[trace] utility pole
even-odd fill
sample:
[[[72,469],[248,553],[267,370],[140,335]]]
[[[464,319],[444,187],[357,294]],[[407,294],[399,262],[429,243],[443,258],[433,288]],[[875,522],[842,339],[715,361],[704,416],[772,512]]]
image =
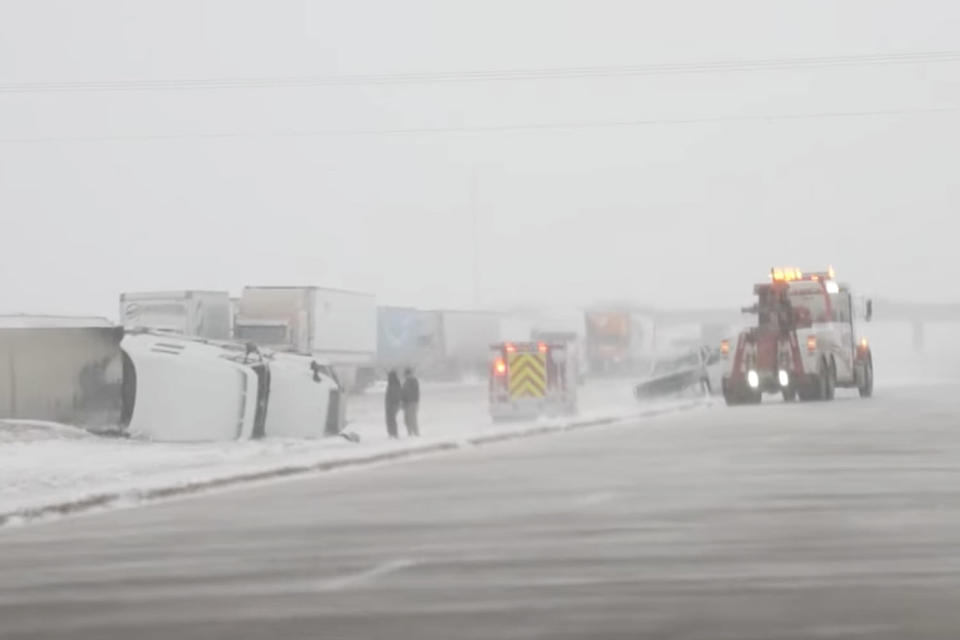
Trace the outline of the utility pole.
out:
[[[473,265],[473,305],[475,309],[480,309],[480,277],[479,254],[479,229],[478,216],[477,193],[478,189],[477,182],[477,171],[474,167],[471,173],[470,188],[470,205],[472,220]]]

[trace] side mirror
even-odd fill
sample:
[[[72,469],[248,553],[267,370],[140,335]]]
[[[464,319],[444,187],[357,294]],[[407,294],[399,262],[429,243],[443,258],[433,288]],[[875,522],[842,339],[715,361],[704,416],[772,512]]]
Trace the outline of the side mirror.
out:
[[[872,318],[873,312],[873,308],[872,299],[866,299],[865,320],[866,322],[870,322]]]

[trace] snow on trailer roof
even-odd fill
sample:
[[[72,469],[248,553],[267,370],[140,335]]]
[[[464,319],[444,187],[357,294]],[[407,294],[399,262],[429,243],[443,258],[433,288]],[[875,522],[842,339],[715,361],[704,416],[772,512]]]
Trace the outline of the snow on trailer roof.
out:
[[[66,328],[116,328],[115,324],[106,318],[97,316],[69,316],[47,315],[12,314],[8,315],[0,315],[0,329]]]
[[[229,292],[225,290],[184,289],[179,290],[159,290],[137,291],[122,292],[119,299],[124,300],[132,298],[189,298],[196,294],[212,294],[229,296]]]
[[[244,290],[262,289],[275,290],[315,290],[357,295],[369,297],[377,297],[372,293],[355,290],[351,290],[339,288],[307,285],[300,286],[296,285],[249,285],[244,287]]]

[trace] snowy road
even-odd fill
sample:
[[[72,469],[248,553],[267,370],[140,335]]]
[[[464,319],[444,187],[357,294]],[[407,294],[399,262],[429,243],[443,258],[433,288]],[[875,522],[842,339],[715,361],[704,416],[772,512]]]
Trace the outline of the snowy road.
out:
[[[365,639],[612,638],[742,639],[807,638],[957,638],[960,623],[960,386],[881,388],[871,402],[845,395],[833,403],[702,409],[638,423],[511,442],[419,460],[0,531],[0,637],[22,639],[361,638]]]

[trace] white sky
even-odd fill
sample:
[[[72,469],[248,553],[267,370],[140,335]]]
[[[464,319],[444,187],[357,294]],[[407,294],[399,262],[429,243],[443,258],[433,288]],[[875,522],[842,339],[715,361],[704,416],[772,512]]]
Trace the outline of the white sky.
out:
[[[471,176],[476,175],[481,304],[533,301],[575,303],[617,298],[667,307],[740,306],[774,263],[816,268],[831,263],[862,293],[911,300],[959,299],[949,289],[960,277],[956,250],[960,193],[960,3],[951,1],[831,0],[494,1],[358,0],[332,2],[156,0],[0,0],[0,311],[115,314],[119,291],[165,288],[239,289],[245,284],[317,284],[375,291],[384,303],[460,307],[473,305]],[[721,72],[470,82],[365,83],[277,87],[276,78],[446,73],[629,66],[956,51],[954,61]],[[82,91],[68,83],[174,81],[174,90]],[[258,89],[185,89],[182,80],[267,79]],[[540,125],[626,122],[639,125],[528,128]],[[36,83],[53,83],[59,90],[42,92]]]

